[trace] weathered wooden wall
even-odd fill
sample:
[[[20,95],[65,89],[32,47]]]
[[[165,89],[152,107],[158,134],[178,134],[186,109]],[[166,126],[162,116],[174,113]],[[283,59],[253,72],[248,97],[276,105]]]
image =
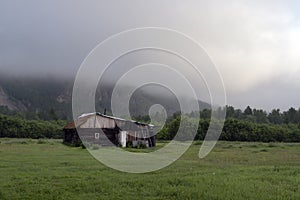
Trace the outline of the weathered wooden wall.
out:
[[[79,118],[73,123],[68,124],[65,128],[64,142],[72,143],[76,143],[81,140],[78,136],[76,129],[80,129],[80,137],[84,142],[93,143],[104,145],[111,143],[118,146],[120,140],[119,136],[120,131],[127,131],[127,141],[131,141],[140,140],[149,141],[149,146],[155,146],[155,137],[152,126],[134,121],[111,117],[100,114],[88,114]],[[96,132],[99,137],[95,138]]]

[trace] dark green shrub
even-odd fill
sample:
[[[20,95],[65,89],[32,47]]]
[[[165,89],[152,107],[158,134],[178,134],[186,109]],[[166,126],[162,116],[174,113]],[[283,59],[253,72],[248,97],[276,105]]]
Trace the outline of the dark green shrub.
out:
[[[126,144],[127,149],[128,148],[132,148],[133,146],[133,145],[132,141],[128,141]]]
[[[146,147],[146,145],[144,144],[145,143],[139,142],[137,146],[137,149],[145,149]]]
[[[39,139],[37,142],[37,144],[46,144],[48,142],[45,140]]]
[[[195,140],[194,145],[202,145],[202,141],[196,141]]]

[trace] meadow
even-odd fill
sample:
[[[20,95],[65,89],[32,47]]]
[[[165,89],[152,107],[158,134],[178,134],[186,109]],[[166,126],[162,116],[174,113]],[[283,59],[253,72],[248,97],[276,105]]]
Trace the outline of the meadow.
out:
[[[159,171],[143,174],[130,174],[116,171],[105,166],[93,158],[86,149],[71,147],[61,144],[61,140],[4,139],[0,139],[0,199],[300,199],[300,143],[276,143],[230,142],[219,141],[213,151],[205,159],[198,159],[198,152],[202,142],[195,142],[183,156],[171,165]],[[158,147],[164,144],[159,142]]]

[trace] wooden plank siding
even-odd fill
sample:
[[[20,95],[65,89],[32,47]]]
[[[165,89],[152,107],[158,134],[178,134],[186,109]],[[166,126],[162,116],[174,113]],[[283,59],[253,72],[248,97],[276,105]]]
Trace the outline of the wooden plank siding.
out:
[[[126,120],[109,116],[104,115],[99,113],[92,113],[83,115],[74,121],[65,126],[64,131],[64,142],[74,144],[81,142],[81,140],[86,143],[98,144],[103,146],[114,145],[119,145],[120,141],[120,131],[126,131],[126,141],[147,141],[150,147],[155,146],[156,141],[155,139],[155,135],[153,132],[153,125],[149,125],[131,120]],[[78,136],[77,129],[80,133],[80,137]]]

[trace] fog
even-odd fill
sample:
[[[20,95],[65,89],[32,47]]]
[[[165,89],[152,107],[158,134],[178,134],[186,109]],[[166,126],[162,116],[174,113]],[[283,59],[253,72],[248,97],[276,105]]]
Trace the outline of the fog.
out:
[[[224,81],[228,99],[228,104],[242,108],[248,105],[269,110],[275,107],[283,109],[290,107],[300,107],[300,82],[300,21],[299,17],[300,6],[299,1],[260,0],[252,1],[231,0],[227,1],[216,0],[210,1],[178,1],[171,0],[161,1],[157,0],[151,1],[109,1],[49,0],[42,1],[34,0],[21,1],[13,0],[2,0],[0,4],[0,72],[2,76],[47,77],[74,79],[78,69],[85,58],[94,47],[107,38],[112,35],[128,29],[140,27],[164,27],[176,30],[188,35],[200,43],[207,52],[220,71]],[[114,66],[112,73],[118,77],[119,69],[124,63]],[[143,58],[137,57],[126,61],[135,63]]]

